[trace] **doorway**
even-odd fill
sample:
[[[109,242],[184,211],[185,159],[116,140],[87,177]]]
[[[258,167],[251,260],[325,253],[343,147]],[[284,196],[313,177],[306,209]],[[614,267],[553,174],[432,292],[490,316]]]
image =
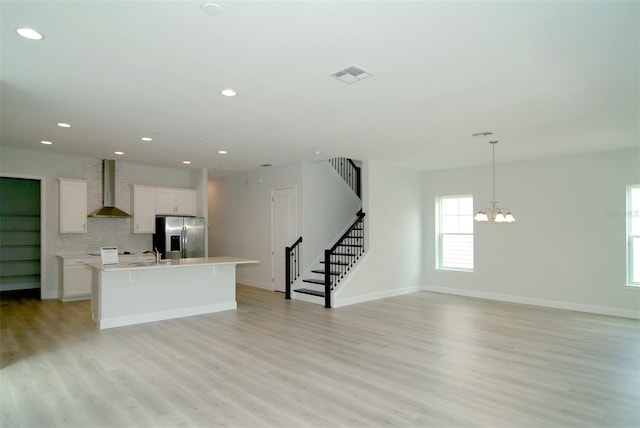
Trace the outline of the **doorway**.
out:
[[[42,183],[40,178],[25,178],[2,176],[0,182],[0,290],[3,294],[10,293],[36,293],[39,298],[42,294],[41,279],[41,270],[42,220],[41,216],[42,202],[41,189]]]
[[[297,191],[295,186],[290,187],[274,188],[271,192],[272,234],[272,290],[285,292],[285,247],[294,243],[297,238]]]

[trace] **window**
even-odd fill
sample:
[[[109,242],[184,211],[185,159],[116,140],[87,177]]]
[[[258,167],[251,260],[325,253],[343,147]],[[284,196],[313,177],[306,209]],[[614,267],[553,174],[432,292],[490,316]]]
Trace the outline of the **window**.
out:
[[[628,248],[627,252],[628,256],[627,265],[627,285],[640,286],[640,185],[633,185],[627,187],[627,236]]]
[[[472,271],[474,258],[473,251],[473,196],[463,195],[465,196],[445,196],[436,198],[436,218],[437,252],[436,268],[441,269]]]

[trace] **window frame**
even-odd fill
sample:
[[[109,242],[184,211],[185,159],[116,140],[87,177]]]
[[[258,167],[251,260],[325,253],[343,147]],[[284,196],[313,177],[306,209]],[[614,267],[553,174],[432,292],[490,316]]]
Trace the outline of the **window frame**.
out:
[[[626,286],[636,289],[640,289],[640,281],[633,281],[635,273],[633,268],[634,250],[633,243],[634,239],[640,239],[640,230],[638,230],[636,234],[632,234],[632,221],[640,215],[640,211],[636,211],[632,210],[632,190],[636,189],[640,192],[640,184],[636,184],[632,185],[628,185],[626,195],[626,251]],[[636,250],[640,251],[640,244]]]
[[[474,272],[475,264],[475,226],[473,223],[473,217],[474,213],[472,209],[469,215],[471,219],[472,230],[470,233],[462,232],[442,232],[441,229],[443,222],[442,204],[445,199],[457,199],[470,198],[472,208],[473,206],[473,195],[469,194],[462,194],[460,195],[443,195],[435,197],[435,234],[436,232],[435,247],[436,256],[435,259],[435,269],[445,271],[465,272],[469,273]],[[472,240],[472,253],[471,258],[472,266],[471,268],[451,266],[443,266],[444,255],[443,253],[444,247],[443,243],[444,239],[444,235],[461,236],[471,236]]]

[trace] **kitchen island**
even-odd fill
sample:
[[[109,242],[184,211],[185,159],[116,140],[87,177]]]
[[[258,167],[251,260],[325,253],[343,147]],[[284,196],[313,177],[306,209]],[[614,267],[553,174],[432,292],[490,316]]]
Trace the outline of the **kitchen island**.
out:
[[[229,257],[211,257],[205,258],[171,259],[158,262],[143,262],[121,263],[117,265],[104,265],[100,262],[86,263],[92,270],[92,289],[91,300],[92,317],[99,329],[115,327],[196,315],[236,309],[235,282],[236,266],[242,264],[254,264],[260,261]]]

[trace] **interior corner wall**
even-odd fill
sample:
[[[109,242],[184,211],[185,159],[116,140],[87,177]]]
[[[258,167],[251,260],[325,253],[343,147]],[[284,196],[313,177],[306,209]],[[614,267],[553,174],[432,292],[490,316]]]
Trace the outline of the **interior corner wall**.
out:
[[[361,207],[361,201],[358,197],[331,165],[326,161],[308,162],[303,164],[303,188],[301,193],[303,214],[303,222],[299,231],[303,238],[302,249],[302,268],[310,268],[315,261],[322,256],[324,250],[335,242],[340,235],[355,218],[357,213]]]
[[[435,268],[435,197],[443,195],[472,194],[476,211],[491,202],[491,166],[423,173],[424,216],[423,283],[428,290],[612,315],[635,317],[640,316],[640,291],[626,286],[626,185],[640,183],[640,151],[632,149],[496,165],[496,197],[500,206],[510,208],[517,221],[511,224],[474,223],[474,269],[472,273],[439,270]]]
[[[208,217],[208,173],[206,167],[191,171],[191,183],[189,188],[195,189],[197,194],[196,203],[196,215],[206,218]]]
[[[422,223],[422,199],[420,181],[420,172],[393,166],[381,161],[368,161],[363,163],[363,210],[365,214],[365,233],[368,251],[345,281],[339,286],[334,296],[334,306],[338,307],[418,291],[421,277]]]
[[[271,189],[295,186],[297,191],[297,236],[303,236],[302,258],[303,269],[307,268],[353,219],[360,206],[360,201],[327,162],[311,162],[300,164],[269,168],[227,177],[211,178],[208,185],[210,230],[209,237],[209,255],[214,256],[230,256],[261,260],[258,265],[239,265],[237,272],[237,282],[269,290],[273,289],[272,276]]]
[[[208,185],[208,172],[206,168],[201,168],[191,172],[191,188],[195,189],[197,194],[196,201],[196,215],[205,218],[205,228],[208,237],[209,231],[208,199],[209,192]],[[209,240],[205,239],[205,256],[208,256],[209,252],[208,248]]]
[[[300,230],[302,210],[302,164],[281,167],[271,167],[246,173],[226,177],[210,178],[209,183],[209,213],[210,217],[209,250],[210,257],[229,256],[260,260],[258,265],[238,265],[236,282],[269,290],[273,289],[271,281],[272,276],[271,257],[271,192],[272,188],[295,186],[297,190],[297,214],[298,230]]]

